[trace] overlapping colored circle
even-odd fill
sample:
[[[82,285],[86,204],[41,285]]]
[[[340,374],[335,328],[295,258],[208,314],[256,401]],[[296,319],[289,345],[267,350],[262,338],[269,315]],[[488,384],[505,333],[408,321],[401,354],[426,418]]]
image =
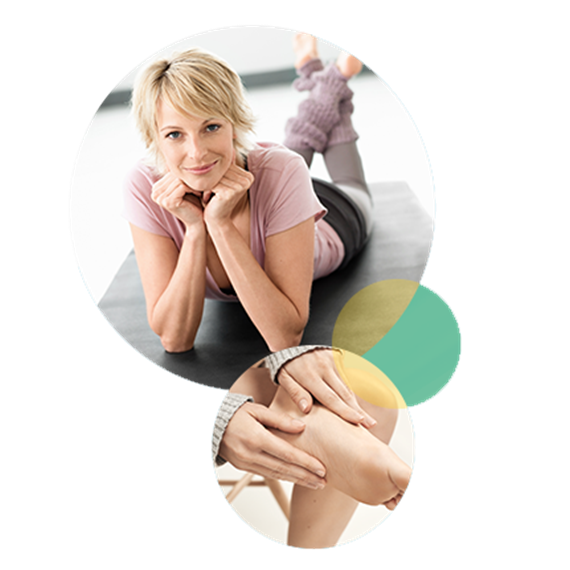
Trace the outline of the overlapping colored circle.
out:
[[[389,409],[401,409],[406,408],[406,403],[397,388],[385,374],[368,360],[351,352],[344,350],[335,350],[333,354],[336,369],[340,377],[353,393],[369,403],[380,408]]]
[[[360,355],[383,372],[395,386],[409,407],[426,401],[440,391],[450,380],[458,363],[460,352],[460,336],[458,324],[448,305],[436,294],[427,288],[415,282],[399,279],[381,281],[365,287],[351,298],[339,314],[333,332],[332,344]]]

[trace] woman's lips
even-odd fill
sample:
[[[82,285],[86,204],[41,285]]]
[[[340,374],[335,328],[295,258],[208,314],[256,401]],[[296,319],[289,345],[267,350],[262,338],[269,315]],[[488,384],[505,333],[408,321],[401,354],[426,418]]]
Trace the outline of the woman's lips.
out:
[[[209,172],[216,166],[217,162],[217,161],[210,164],[202,166],[189,168],[184,168],[184,170],[192,174],[198,175],[205,174]]]

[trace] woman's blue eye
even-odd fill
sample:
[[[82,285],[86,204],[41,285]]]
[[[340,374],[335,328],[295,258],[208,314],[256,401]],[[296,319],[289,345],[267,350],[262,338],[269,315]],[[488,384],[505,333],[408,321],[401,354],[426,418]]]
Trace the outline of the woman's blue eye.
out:
[[[210,132],[214,132],[218,130],[220,127],[220,125],[216,124],[211,124],[206,127],[206,130]]]
[[[178,139],[181,135],[181,133],[177,131],[173,131],[173,132],[168,133],[167,138],[174,140]]]

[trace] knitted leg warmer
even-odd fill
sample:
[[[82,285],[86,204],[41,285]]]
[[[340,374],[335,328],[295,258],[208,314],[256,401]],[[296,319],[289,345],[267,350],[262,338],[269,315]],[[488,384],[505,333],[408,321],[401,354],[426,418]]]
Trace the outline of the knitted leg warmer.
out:
[[[351,116],[355,107],[352,102],[352,92],[350,98],[340,102],[339,105],[339,113],[340,117],[338,122],[329,133],[327,148],[340,144],[355,142],[359,137],[353,126]]]
[[[313,87],[315,82],[311,77],[314,72],[323,70],[324,66],[320,58],[313,58],[307,62],[300,68],[297,71],[299,77],[292,83],[296,90],[300,91],[311,90]]]
[[[288,120],[286,126],[285,146],[294,149],[312,149],[318,152],[323,152],[329,144],[329,134],[341,120],[341,107],[344,115],[348,114],[350,124],[351,101],[352,93],[347,84],[347,78],[343,76],[335,65],[331,64],[323,69],[318,69],[319,60],[311,60],[301,68],[299,77],[294,84],[298,90],[310,90],[309,97],[299,105],[297,116]],[[341,140],[348,135],[339,130],[335,140]],[[353,132],[347,134],[353,137]],[[346,125],[342,124],[346,131]]]

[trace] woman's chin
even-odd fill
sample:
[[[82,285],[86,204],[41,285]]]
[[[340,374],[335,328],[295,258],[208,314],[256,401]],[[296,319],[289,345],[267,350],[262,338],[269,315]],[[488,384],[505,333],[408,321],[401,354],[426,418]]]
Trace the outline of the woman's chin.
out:
[[[191,192],[199,196],[206,192],[211,192],[217,185],[222,178],[214,178],[216,179],[210,178],[206,179],[205,177],[184,177],[183,179],[184,183],[188,186]]]

